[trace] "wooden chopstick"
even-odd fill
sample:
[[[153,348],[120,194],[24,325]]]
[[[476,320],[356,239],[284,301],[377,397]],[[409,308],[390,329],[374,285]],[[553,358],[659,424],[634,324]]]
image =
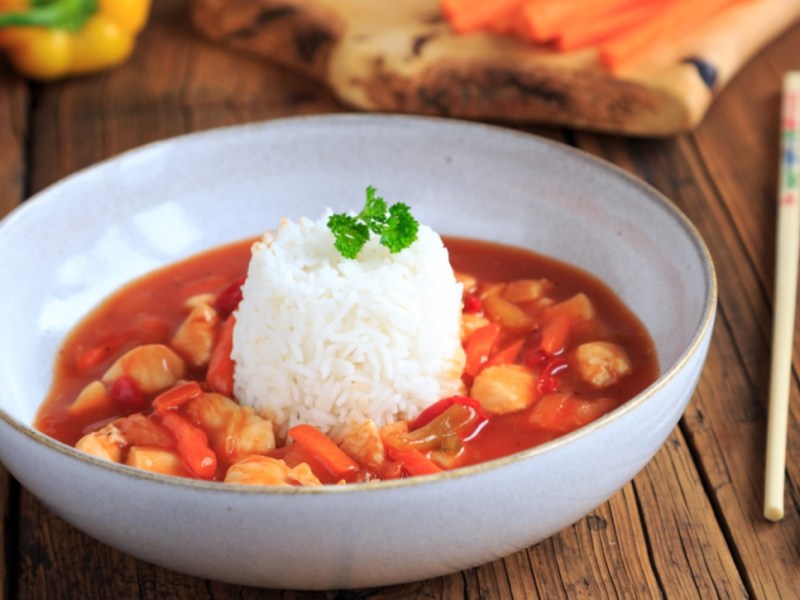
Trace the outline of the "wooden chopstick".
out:
[[[784,488],[787,436],[797,282],[798,278],[798,261],[800,257],[800,71],[793,71],[784,75],[781,126],[781,148],[777,205],[777,229],[774,304],[766,461],[764,507],[764,518],[777,522],[784,517]]]

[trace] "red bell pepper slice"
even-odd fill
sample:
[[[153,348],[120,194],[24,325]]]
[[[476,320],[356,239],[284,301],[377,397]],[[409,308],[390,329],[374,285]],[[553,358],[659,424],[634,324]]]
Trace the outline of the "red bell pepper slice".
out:
[[[457,395],[446,398],[440,400],[423,410],[409,425],[409,431],[413,431],[426,425],[442,414],[449,408],[455,404],[461,404],[473,408],[478,414],[482,420],[488,419],[488,415],[482,408],[478,401],[470,397]]]
[[[218,313],[221,319],[226,319],[237,309],[242,299],[242,286],[247,278],[243,277],[233,282],[219,293],[212,304],[212,308]]]
[[[115,379],[109,389],[109,396],[121,407],[127,411],[132,412],[136,412],[144,410],[148,407],[148,401],[144,394],[139,388],[137,384],[132,378],[125,375],[122,375]]]
[[[235,325],[235,316],[230,316],[224,323],[220,331],[216,345],[212,353],[206,375],[206,380],[212,391],[228,396],[233,394],[234,363],[231,358],[233,329]]]

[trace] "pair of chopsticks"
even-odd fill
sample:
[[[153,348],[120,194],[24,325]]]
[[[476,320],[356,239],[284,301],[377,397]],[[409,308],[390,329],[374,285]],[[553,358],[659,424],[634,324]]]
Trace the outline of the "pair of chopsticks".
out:
[[[778,521],[784,517],[784,487],[792,353],[798,273],[798,261],[800,257],[800,70],[785,74],[783,85],[778,195],[775,282],[768,426],[767,433],[764,516],[771,521]]]

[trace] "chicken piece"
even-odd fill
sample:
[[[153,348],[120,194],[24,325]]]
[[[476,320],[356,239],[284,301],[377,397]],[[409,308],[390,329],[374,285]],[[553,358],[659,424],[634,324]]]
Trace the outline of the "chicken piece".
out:
[[[145,415],[140,413],[135,413],[128,416],[116,419],[113,423],[119,430],[128,444],[132,446],[140,446],[168,448],[173,446],[174,442],[174,436],[165,428]]]
[[[513,281],[508,284],[503,292],[503,298],[513,303],[518,304],[526,303],[540,300],[547,293],[553,288],[553,283],[546,279],[522,279]]]
[[[372,421],[367,421],[351,426],[346,433],[340,446],[342,450],[352,458],[369,469],[376,470],[385,460],[385,451],[378,426]]]
[[[310,468],[306,463],[302,463],[291,469],[283,460],[262,456],[254,455],[245,458],[232,465],[228,470],[224,480],[227,483],[235,483],[247,485],[284,486],[312,486],[321,485],[319,479],[312,473]]]
[[[275,448],[274,428],[271,421],[264,419],[257,415],[248,407],[243,407],[225,396],[215,393],[205,393],[188,401],[184,406],[185,413],[206,432],[209,438],[209,445],[218,457],[225,457],[226,461],[234,462],[251,455],[263,455]]]
[[[503,283],[498,283],[494,282],[492,283],[482,283],[479,287],[478,292],[478,296],[482,301],[491,296],[497,295],[501,295],[505,290],[507,284]]]
[[[604,388],[614,384],[623,376],[631,372],[631,364],[623,348],[611,342],[597,341],[582,344],[574,350],[573,362],[580,377],[595,388]]]
[[[537,378],[532,371],[520,365],[507,364],[488,367],[484,369],[476,376],[471,389],[471,397],[478,401],[485,410],[494,414],[502,414],[519,411],[532,404],[539,396],[537,388]]]
[[[121,462],[122,450],[127,444],[126,440],[118,428],[114,424],[109,424],[94,432],[87,434],[78,440],[75,446],[77,449],[97,457],[113,462]]]
[[[109,396],[105,386],[102,382],[95,380],[84,387],[78,395],[74,402],[69,406],[68,410],[71,416],[77,418],[88,413],[97,413],[113,405],[113,401]]]
[[[184,466],[180,457],[177,453],[162,448],[141,446],[132,446],[129,451],[125,461],[126,465],[149,471],[167,475],[182,476],[187,476],[188,472]]]
[[[396,435],[408,432],[408,421],[399,420],[394,422],[388,423],[380,428],[379,432],[381,439],[385,439],[390,436]]]
[[[547,314],[552,315],[556,313],[569,314],[573,319],[580,320],[587,320],[595,317],[595,312],[593,304],[587,295],[583,293],[578,293],[568,299],[553,305],[548,309]]]
[[[530,332],[536,327],[536,321],[515,303],[505,299],[499,295],[491,295],[484,299],[483,303],[484,311],[492,322],[498,323],[508,330],[521,333]]]
[[[208,366],[214,347],[216,330],[219,319],[217,312],[208,304],[200,303],[192,309],[175,334],[171,342],[172,347],[191,367],[196,368]]]
[[[132,349],[116,360],[103,376],[102,380],[106,385],[110,385],[119,377],[124,375],[132,379],[139,390],[146,395],[154,394],[165,390],[171,387],[184,376],[186,369],[184,361],[170,348],[162,344],[146,344]]]

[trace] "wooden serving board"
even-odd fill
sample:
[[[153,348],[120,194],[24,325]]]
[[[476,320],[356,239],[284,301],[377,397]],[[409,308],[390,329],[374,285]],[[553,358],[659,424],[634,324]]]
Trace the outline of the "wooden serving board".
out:
[[[627,71],[612,75],[601,66],[595,48],[566,53],[491,34],[454,35],[439,11],[438,0],[193,0],[190,13],[197,29],[213,40],[254,53],[305,73],[325,83],[343,102],[362,110],[448,116],[475,119],[555,124],[639,136],[666,136],[691,129],[700,122],[715,96],[753,54],[790,26],[800,15],[800,0],[748,0],[734,5],[701,27],[648,56]]]

